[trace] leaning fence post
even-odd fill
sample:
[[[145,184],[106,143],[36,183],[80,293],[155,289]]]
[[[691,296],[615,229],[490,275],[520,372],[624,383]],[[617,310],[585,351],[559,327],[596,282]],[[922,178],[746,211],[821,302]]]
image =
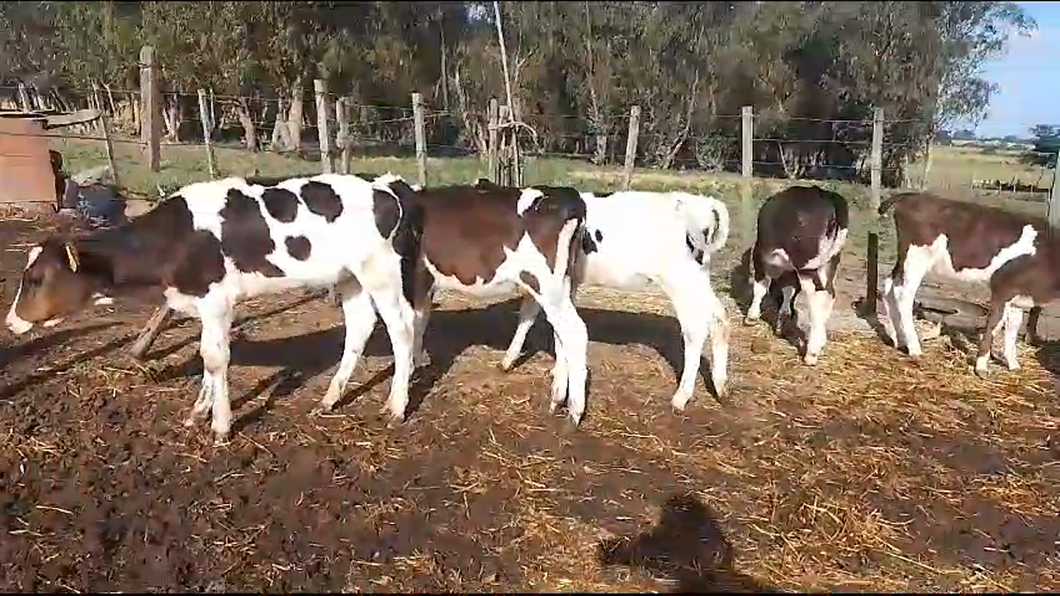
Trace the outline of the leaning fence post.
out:
[[[876,314],[877,310],[878,282],[878,258],[879,236],[876,230],[868,233],[868,239],[866,265],[866,295],[863,307],[865,313],[871,315]]]
[[[213,124],[210,115],[208,106],[207,93],[205,89],[198,89],[198,100],[200,112],[200,118],[206,151],[209,173],[211,178],[217,178],[217,173],[214,154],[212,144],[211,133]]]
[[[635,162],[639,132],[639,123],[640,109],[639,105],[633,105],[630,110],[630,117],[628,131],[626,150],[624,169],[624,189],[629,190],[631,186]]]
[[[427,157],[424,118],[423,97],[421,93],[412,93],[412,103],[414,118],[414,129],[416,149],[416,156],[418,168],[419,180],[420,187],[426,187],[427,183]]]
[[[109,121],[108,115],[105,112],[100,114],[100,126],[103,134],[107,159],[111,174],[112,181],[115,187],[120,187],[120,180],[115,157],[113,144],[110,132]]]
[[[1055,229],[1060,228],[1060,179],[1060,151],[1054,158],[1053,178],[1048,205],[1048,220],[1051,229]]]
[[[314,86],[316,105],[319,147],[321,155],[322,173],[327,174],[332,173],[332,167],[329,137],[328,131],[327,100],[326,94],[327,92],[326,81],[319,79],[314,79]]]

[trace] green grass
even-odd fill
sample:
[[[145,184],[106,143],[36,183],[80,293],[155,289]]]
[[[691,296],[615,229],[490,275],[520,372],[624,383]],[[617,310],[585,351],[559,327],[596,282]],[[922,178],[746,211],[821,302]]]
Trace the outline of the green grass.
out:
[[[958,198],[1043,216],[1046,210],[1040,194],[1033,200],[1014,200],[1013,194],[969,189],[972,178],[1011,180],[1014,176],[1022,181],[1044,185],[1051,181],[1051,172],[1020,164],[1017,152],[984,153],[981,149],[966,147],[938,147],[934,152],[928,188]],[[788,180],[756,178],[752,183],[750,202],[741,201],[741,176],[725,173],[676,172],[639,168],[634,171],[633,188],[657,191],[678,190],[713,195],[726,203],[732,215],[732,239],[726,260],[751,244],[755,213],[764,199],[793,182]],[[162,145],[161,172],[151,173],[138,142],[115,142],[115,151],[121,186],[131,195],[157,200],[160,186],[166,192],[208,177],[207,153],[202,145]],[[615,166],[596,166],[577,160],[529,157],[524,164],[524,182],[572,186],[579,189],[602,192],[621,189],[623,181],[622,168]],[[320,173],[322,164],[295,156],[230,148],[214,148],[220,175],[287,175]],[[850,201],[852,222],[847,251],[855,262],[864,262],[868,233],[878,224],[867,208],[870,193],[866,185],[825,181],[816,183],[842,194]],[[470,183],[487,175],[487,163],[475,157],[461,158],[428,158],[428,183],[432,185]],[[67,171],[71,173],[106,163],[102,142],[56,138],[51,146],[63,153]],[[414,158],[354,157],[351,172],[397,174],[411,181],[418,181],[418,170]],[[881,261],[887,263],[893,256],[893,244],[889,218],[879,222]],[[918,185],[922,164],[912,165],[912,182]]]

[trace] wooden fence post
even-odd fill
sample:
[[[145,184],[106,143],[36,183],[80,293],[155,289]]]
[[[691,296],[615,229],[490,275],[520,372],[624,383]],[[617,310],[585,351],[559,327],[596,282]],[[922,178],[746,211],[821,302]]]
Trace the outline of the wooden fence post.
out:
[[[338,133],[336,141],[337,148],[340,150],[340,160],[338,169],[341,174],[349,174],[350,164],[350,145],[349,124],[347,110],[348,97],[340,97],[336,99],[335,110],[335,117],[338,123]]]
[[[1060,179],[1060,152],[1058,152],[1053,170],[1053,178],[1048,205],[1048,219],[1051,229],[1056,229],[1060,228]]]
[[[630,110],[630,117],[628,131],[626,150],[624,169],[624,189],[629,190],[631,186],[635,162],[639,132],[639,123],[640,109],[639,105],[633,105]]]
[[[217,173],[214,154],[212,144],[211,134],[213,127],[213,123],[209,112],[207,94],[206,89],[198,89],[198,100],[200,112],[200,119],[203,133],[208,165],[209,174],[212,179],[217,177]]]
[[[142,138],[147,155],[149,170],[157,173],[160,169],[161,105],[154,48],[149,45],[142,47],[140,54],[140,66]]]
[[[423,97],[421,93],[412,93],[412,104],[414,115],[414,129],[416,149],[416,156],[418,167],[419,183],[421,187],[426,187],[427,183],[427,156],[424,119]]]
[[[755,219],[754,215],[752,190],[753,176],[753,135],[754,131],[753,106],[747,105],[741,108],[741,193],[740,216],[740,235],[745,240],[751,237]]]
[[[119,173],[116,164],[112,139],[110,134],[109,117],[106,113],[101,113],[100,118],[100,126],[103,134],[107,159],[111,174],[111,178],[115,187],[120,187],[120,182]]]
[[[508,131],[510,127],[502,127],[510,121],[509,105],[501,105],[499,108],[498,125],[499,131],[499,143],[498,156],[500,175],[500,184],[504,186],[512,186],[511,171],[511,158],[509,144],[509,136]]]
[[[318,135],[319,145],[321,155],[322,173],[327,174],[332,173],[332,166],[330,146],[330,139],[328,131],[327,99],[326,95],[327,91],[326,82],[320,79],[314,79],[314,88],[316,103]]]
[[[865,313],[869,315],[875,315],[877,311],[878,281],[878,255],[879,237],[877,231],[871,231],[868,235],[867,255],[866,264],[866,296],[862,308]]]
[[[496,184],[500,184],[498,145],[499,103],[496,98],[491,98],[489,103],[488,114],[488,160],[489,178]]]
[[[871,172],[870,216],[875,220],[878,214],[878,210],[881,200],[882,174],[882,147],[884,116],[883,108],[876,108],[874,112],[870,162]]]

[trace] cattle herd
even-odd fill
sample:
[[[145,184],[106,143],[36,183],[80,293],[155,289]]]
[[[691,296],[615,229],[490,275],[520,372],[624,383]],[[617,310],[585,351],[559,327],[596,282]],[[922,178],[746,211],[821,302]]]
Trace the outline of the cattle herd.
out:
[[[50,327],[94,304],[109,304],[123,293],[148,286],[162,288],[168,308],[201,320],[200,352],[204,365],[201,388],[185,424],[190,426],[210,414],[217,442],[226,441],[231,423],[227,376],[231,324],[239,300],[298,287],[330,287],[344,314],[345,338],[339,366],[317,410],[328,411],[339,401],[379,316],[388,332],[396,364],[385,411],[394,422],[404,420],[412,371],[427,360],[423,340],[435,292],[441,288],[482,297],[519,292],[523,297],[516,331],[500,365],[511,369],[538,314],[543,311],[554,332],[556,358],[552,374],[551,409],[566,405],[569,420],[577,426],[586,410],[588,332],[573,300],[580,284],[635,290],[654,283],[670,298],[680,323],[684,344],[684,370],[670,403],[680,411],[691,399],[705,342],[710,339],[711,382],[719,398],[726,393],[730,328],[724,306],[710,285],[710,257],[727,243],[730,216],[720,200],[691,193],[626,191],[601,195],[558,186],[502,187],[480,179],[476,184],[418,188],[393,175],[323,175],[283,179],[235,178],[195,183],[181,188],[150,211],[119,226],[74,236],[53,236],[30,249],[18,291],[6,317],[7,328],[19,335],[36,326]],[[1029,333],[1034,334],[1041,308],[1060,294],[1060,248],[1044,221],[923,193],[901,193],[885,199],[879,213],[893,210],[898,246],[897,264],[882,285],[882,324],[895,346],[905,345],[911,358],[922,354],[913,324],[913,298],[927,273],[990,285],[991,303],[974,370],[984,373],[995,332],[1004,325],[1004,361],[1016,369],[1015,343],[1025,309],[1030,308]],[[826,327],[835,299],[834,282],[850,224],[846,199],[816,186],[793,186],[769,198],[759,210],[749,281],[753,296],[744,323],[756,321],[773,282],[781,287],[777,326],[794,315],[795,296],[805,294],[810,319],[803,362],[815,365],[825,344]]]

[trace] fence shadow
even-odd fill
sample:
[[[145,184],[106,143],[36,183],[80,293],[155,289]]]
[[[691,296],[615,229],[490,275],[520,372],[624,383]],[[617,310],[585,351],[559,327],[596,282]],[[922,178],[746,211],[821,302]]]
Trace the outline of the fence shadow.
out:
[[[614,538],[601,541],[596,548],[599,563],[606,566],[620,565],[640,568],[653,574],[665,575],[677,584],[674,593],[780,593],[777,589],[765,585],[750,576],[736,572],[733,567],[734,553],[731,544],[725,536],[712,511],[697,499],[686,495],[673,495],[665,502],[658,525],[634,538]]]

